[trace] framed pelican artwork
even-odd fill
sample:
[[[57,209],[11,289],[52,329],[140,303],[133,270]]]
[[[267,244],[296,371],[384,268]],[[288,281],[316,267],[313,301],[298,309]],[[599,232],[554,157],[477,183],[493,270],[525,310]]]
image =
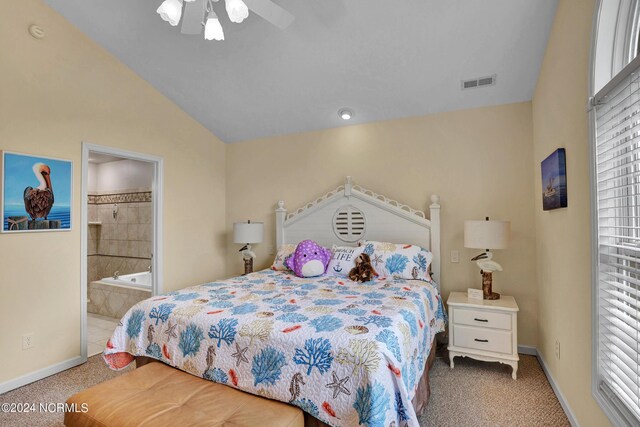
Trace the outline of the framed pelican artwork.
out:
[[[567,207],[568,206],[567,195],[566,158],[565,148],[559,148],[546,158],[541,164],[542,189],[543,209],[544,211]]]
[[[73,225],[71,219],[73,166],[71,161],[59,159],[14,153],[3,151],[1,156],[2,176],[2,203],[0,209],[3,221],[1,232],[8,233],[54,231],[69,231]]]

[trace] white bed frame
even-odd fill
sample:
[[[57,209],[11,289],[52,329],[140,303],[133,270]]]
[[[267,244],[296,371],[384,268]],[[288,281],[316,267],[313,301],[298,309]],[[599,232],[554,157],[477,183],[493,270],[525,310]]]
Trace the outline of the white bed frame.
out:
[[[440,198],[436,195],[431,195],[430,214],[429,220],[423,211],[417,210],[369,190],[353,184],[349,175],[343,185],[291,213],[287,212],[284,201],[279,201],[276,211],[276,247],[289,243],[294,244],[306,239],[310,239],[330,248],[333,244],[340,245],[356,245],[358,240],[364,239],[396,243],[404,243],[418,245],[431,251],[433,258],[431,266],[431,275],[440,288],[441,259],[440,236]]]

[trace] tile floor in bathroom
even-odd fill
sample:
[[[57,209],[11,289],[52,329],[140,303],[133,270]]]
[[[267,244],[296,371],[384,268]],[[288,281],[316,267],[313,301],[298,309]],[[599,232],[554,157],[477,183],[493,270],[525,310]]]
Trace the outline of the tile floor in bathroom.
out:
[[[109,339],[118,324],[120,319],[113,318],[92,313],[87,313],[88,328],[87,331],[87,352],[88,356],[91,356],[102,353],[106,345],[107,340]]]

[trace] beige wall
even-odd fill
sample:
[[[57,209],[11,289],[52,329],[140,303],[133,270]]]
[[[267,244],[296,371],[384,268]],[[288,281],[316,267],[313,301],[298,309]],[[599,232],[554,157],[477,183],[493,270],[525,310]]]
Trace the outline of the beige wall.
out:
[[[533,102],[535,213],[537,241],[537,267],[539,278],[539,324],[538,349],[581,426],[607,426],[609,422],[591,395],[591,324],[592,318],[591,301],[590,204],[587,102],[590,42],[594,5],[594,0],[560,0]],[[542,212],[540,162],[560,146],[566,148],[567,164],[568,208],[546,212]],[[559,340],[561,349],[560,360],[555,357],[555,340]]]
[[[535,250],[533,219],[533,192],[531,103],[516,104],[361,125],[227,145],[227,229],[231,230],[232,223],[248,219],[265,222],[265,242],[255,245],[258,269],[270,265],[274,244],[274,210],[279,199],[285,200],[288,209],[295,209],[343,183],[345,176],[351,175],[356,183],[417,208],[428,209],[430,194],[439,194],[442,199],[442,242],[443,258],[441,284],[445,298],[450,291],[481,287],[479,270],[469,259],[479,251],[463,248],[463,221],[467,219],[481,219],[485,216],[512,221],[513,239],[509,249],[496,252],[495,257],[504,266],[504,272],[495,274],[495,290],[516,296],[521,309],[519,328],[521,344],[535,346],[537,334],[537,297],[534,260]],[[237,251],[239,246],[229,242],[228,274],[242,272],[242,260]],[[449,263],[452,249],[460,250],[461,262],[456,264]]]
[[[165,161],[164,226],[164,254],[165,290],[171,290],[223,276],[225,267],[225,147],[220,141],[118,61],[38,0],[3,1],[4,19],[0,29],[0,149],[74,160],[73,230],[69,232],[14,235],[0,235],[0,350],[0,383],[80,355],[80,203],[81,141],[121,148],[163,156]],[[35,40],[26,31],[31,23],[39,23],[46,31],[45,40]],[[34,332],[35,348],[24,352],[21,348],[21,334]]]
[[[521,309],[519,326],[520,344],[537,346],[581,425],[600,426],[609,424],[590,394],[591,342],[589,198],[586,98],[589,44],[594,0],[561,0],[533,103],[523,103],[334,129],[233,144],[225,148],[217,139],[115,59],[37,0],[5,3],[5,20],[0,30],[0,149],[66,158],[74,161],[74,227],[71,232],[0,236],[0,320],[4,331],[0,336],[0,383],[79,355],[80,295],[80,161],[81,141],[151,153],[165,157],[165,290],[172,290],[220,276],[242,272],[242,260],[230,238],[231,223],[248,219],[266,222],[266,241],[256,246],[258,269],[269,265],[274,255],[274,202],[283,198],[291,210],[341,184],[346,175],[353,175],[355,182],[426,211],[430,193],[442,196],[443,294],[480,285],[477,268],[467,260],[477,252],[463,248],[462,221],[487,216],[512,221],[513,239],[510,247],[495,254],[506,270],[495,275],[495,290],[516,296]],[[552,212],[542,212],[539,162],[558,147],[566,147],[570,207]],[[40,42],[28,36],[27,26],[37,21],[48,33]],[[21,334],[35,332],[35,349],[21,351]],[[449,263],[450,250],[460,250],[461,263]],[[560,340],[562,359],[554,359],[554,340]],[[203,187],[207,197],[199,197]]]

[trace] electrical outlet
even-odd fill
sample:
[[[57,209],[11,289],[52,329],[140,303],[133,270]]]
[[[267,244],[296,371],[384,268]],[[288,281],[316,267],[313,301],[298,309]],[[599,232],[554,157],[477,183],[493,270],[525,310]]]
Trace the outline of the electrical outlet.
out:
[[[24,334],[22,337],[22,349],[25,350],[31,349],[34,345],[34,336],[33,332],[28,334]]]
[[[451,262],[452,263],[459,263],[459,251],[457,250],[452,250],[450,254]]]
[[[560,343],[557,339],[555,342],[555,353],[556,359],[560,360]]]

